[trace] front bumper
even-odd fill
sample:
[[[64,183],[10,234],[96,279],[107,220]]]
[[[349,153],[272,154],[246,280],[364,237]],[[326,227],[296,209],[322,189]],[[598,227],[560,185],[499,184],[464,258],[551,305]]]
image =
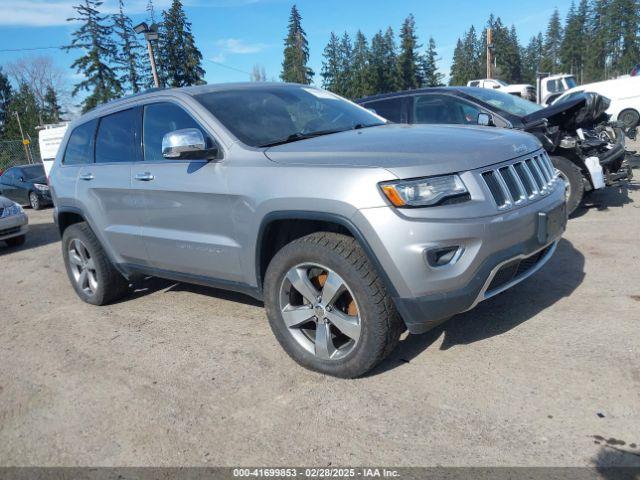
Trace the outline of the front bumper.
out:
[[[23,214],[13,216],[0,219],[0,241],[5,240],[27,234],[28,228],[28,217],[24,214]]]
[[[395,304],[410,333],[423,333],[454,315],[471,309],[478,303],[513,286],[536,272],[551,258],[566,224],[566,213],[561,228],[549,236],[540,234],[540,214],[564,208],[564,188],[556,188],[549,195],[534,203],[488,217],[415,221],[404,218],[391,208],[360,210],[354,219],[362,220],[368,230],[365,235],[390,283]],[[428,250],[459,245],[463,253],[451,263],[443,266],[432,266],[425,257]]]

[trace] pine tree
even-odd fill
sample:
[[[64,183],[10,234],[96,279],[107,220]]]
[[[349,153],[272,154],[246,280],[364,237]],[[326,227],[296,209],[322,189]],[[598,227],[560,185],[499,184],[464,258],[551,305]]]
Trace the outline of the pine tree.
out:
[[[430,36],[426,54],[423,58],[422,71],[422,85],[420,86],[433,87],[442,86],[443,75],[438,71],[437,64],[437,54],[435,40]]]
[[[310,84],[313,79],[314,73],[312,69],[308,67],[309,55],[309,49],[305,31],[303,29],[301,23],[302,18],[296,6],[297,5],[293,5],[290,13],[287,36],[284,42],[284,57],[282,65],[282,71],[280,76],[283,81],[304,84]]]
[[[123,0],[119,0],[119,10],[117,14],[113,15],[113,30],[115,35],[118,40],[118,49],[115,61],[117,68],[121,73],[119,80],[123,88],[127,88],[133,93],[137,93],[143,89],[149,82],[148,78],[144,78],[150,74],[147,67],[148,63],[143,60],[144,51],[133,32],[133,27],[131,19],[124,14],[124,4]]]
[[[450,73],[449,84],[451,86],[456,86],[465,85],[468,80],[466,73],[466,62],[464,45],[461,39],[458,39],[454,51]]]
[[[371,79],[369,61],[370,54],[367,40],[364,34],[359,30],[356,35],[352,53],[352,71],[351,75],[352,83],[350,91],[353,98],[356,99],[372,94],[371,83]]]
[[[118,97],[122,94],[122,87],[114,70],[110,65],[114,62],[116,48],[111,38],[112,30],[110,26],[105,23],[106,16],[100,14],[99,9],[103,2],[96,0],[84,0],[84,3],[74,6],[78,16],[67,20],[72,21],[77,21],[81,24],[72,35],[73,39],[70,45],[64,48],[65,50],[80,49],[84,52],[82,56],[76,59],[71,66],[78,73],[85,78],[75,85],[72,93],[73,97],[81,91],[91,92],[81,103],[83,113],[102,103]]]
[[[55,90],[51,85],[47,89],[44,99],[42,109],[42,118],[44,123],[59,123],[63,118],[64,113],[62,108],[58,102],[58,98],[57,94]]]
[[[560,17],[557,7],[551,17],[546,32],[544,42],[544,54],[541,67],[545,72],[556,73],[560,72],[561,62],[562,35],[563,35]]]
[[[450,74],[449,85],[465,85],[468,81],[485,77],[485,63],[486,61],[482,55],[484,51],[484,44],[485,40],[478,38],[474,26],[471,26],[469,30],[465,32],[462,38],[458,40],[454,53],[452,66]]]
[[[418,51],[421,46],[418,43],[418,38],[415,29],[415,21],[414,17],[411,13],[404,21],[400,33],[400,52],[397,59],[398,69],[398,80],[399,88],[403,90],[418,88],[423,82],[421,75],[421,67],[422,59]]]
[[[322,83],[323,88],[324,88],[338,94],[339,87],[340,67],[340,41],[333,31],[331,32],[329,41],[326,46],[323,53],[324,58],[321,71]]]
[[[605,21],[608,4],[602,0],[591,0],[587,22],[587,36],[589,47],[586,51],[584,65],[584,82],[590,82],[597,81],[606,78],[607,51],[607,38]]]
[[[338,80],[338,94],[347,98],[352,98],[352,91],[351,91],[353,82],[352,77],[352,45],[351,40],[347,32],[345,31],[340,41],[339,48],[339,61],[340,69],[339,67],[340,74]]]
[[[40,123],[41,112],[35,95],[32,89],[26,83],[22,83],[18,88],[17,92],[13,95],[8,107],[4,135],[5,138],[14,140],[22,138],[15,113],[18,113],[20,117],[20,123],[25,136],[32,140],[37,138],[37,127]]]
[[[522,54],[523,66],[522,81],[534,85],[536,82],[536,74],[540,70],[543,53],[543,37],[542,33],[538,33],[538,35],[531,38],[526,48],[524,48]]]
[[[191,30],[191,24],[187,18],[180,0],[173,0],[170,8],[162,13],[163,19],[162,31],[160,37],[159,55],[167,85],[173,87],[180,87],[193,85],[204,84],[204,78],[205,72],[201,65],[202,59],[202,54],[196,46]]]
[[[628,74],[633,67],[640,62],[640,1],[636,0],[615,0],[619,5],[618,9],[619,17],[622,21],[621,44],[621,53],[618,64],[615,65],[616,75]]]
[[[13,90],[10,82],[8,78],[2,71],[2,67],[0,65],[0,138],[4,138],[4,127],[8,119],[9,112],[8,111],[9,104],[13,96]]]

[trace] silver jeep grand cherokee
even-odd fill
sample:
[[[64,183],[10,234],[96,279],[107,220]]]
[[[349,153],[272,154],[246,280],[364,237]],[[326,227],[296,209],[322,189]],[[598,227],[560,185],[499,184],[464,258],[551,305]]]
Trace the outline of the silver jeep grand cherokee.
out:
[[[66,268],[73,287],[83,300],[99,306],[120,299],[137,277],[150,275],[242,292],[264,301],[273,333],[289,355],[305,367],[341,377],[358,377],[372,368],[392,351],[403,331],[422,332],[529,277],[549,259],[566,224],[564,187],[537,140],[528,134],[490,128],[459,126],[412,126],[389,124],[373,113],[326,91],[301,85],[252,83],[202,86],[150,92],[112,102],[82,116],[68,129],[50,178]]]

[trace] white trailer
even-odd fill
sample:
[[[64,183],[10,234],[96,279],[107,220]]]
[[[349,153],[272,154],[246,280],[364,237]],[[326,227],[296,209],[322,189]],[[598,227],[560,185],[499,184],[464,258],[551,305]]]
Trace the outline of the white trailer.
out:
[[[65,122],[64,123],[45,125],[40,127],[39,136],[39,145],[41,158],[44,166],[46,176],[48,177],[61,143],[69,124]]]

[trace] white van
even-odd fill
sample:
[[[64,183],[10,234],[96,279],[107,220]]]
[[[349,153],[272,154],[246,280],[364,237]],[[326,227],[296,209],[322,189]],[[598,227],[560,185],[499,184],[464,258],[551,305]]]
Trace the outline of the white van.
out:
[[[626,76],[617,79],[582,85],[568,90],[552,103],[556,104],[572,98],[583,92],[591,92],[599,94],[611,100],[611,104],[605,112],[610,115],[612,120],[624,122],[626,129],[638,126],[640,119],[640,76]]]
[[[59,148],[68,127],[68,123],[59,123],[59,124],[42,125],[39,135],[39,145],[41,158],[44,166],[46,176],[48,177]]]

